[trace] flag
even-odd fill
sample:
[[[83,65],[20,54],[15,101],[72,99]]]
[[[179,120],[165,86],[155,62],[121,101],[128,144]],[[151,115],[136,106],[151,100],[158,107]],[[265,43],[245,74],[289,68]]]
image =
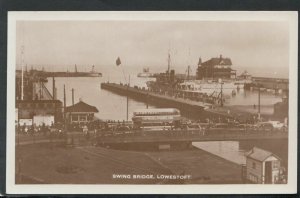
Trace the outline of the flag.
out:
[[[121,61],[119,57],[118,57],[116,61],[116,64],[118,67],[121,63]]]

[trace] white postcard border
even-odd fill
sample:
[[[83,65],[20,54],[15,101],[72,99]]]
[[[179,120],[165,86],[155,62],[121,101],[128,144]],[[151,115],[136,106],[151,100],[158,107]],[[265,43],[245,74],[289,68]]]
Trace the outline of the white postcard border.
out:
[[[8,194],[154,194],[251,194],[276,194],[280,193],[284,194],[297,192],[297,108],[297,87],[298,81],[297,77],[298,61],[298,13],[291,11],[274,11],[270,12],[266,11],[226,12],[200,12],[196,11],[190,12],[139,12],[109,12],[105,11],[99,12],[32,12],[15,11],[8,13],[8,45],[7,49],[8,53],[7,64],[7,135],[6,190]],[[289,95],[289,119],[288,170],[288,184],[276,185],[247,184],[231,185],[233,184],[221,185],[134,185],[66,185],[49,185],[43,184],[25,185],[15,184],[15,128],[14,124],[15,112],[15,80],[16,52],[16,21],[21,21],[24,20],[38,21],[43,20],[47,21],[52,20],[76,20],[80,21],[97,20],[164,20],[174,20],[178,21],[187,20],[214,21],[289,21],[290,33],[289,48],[290,52],[289,71]]]

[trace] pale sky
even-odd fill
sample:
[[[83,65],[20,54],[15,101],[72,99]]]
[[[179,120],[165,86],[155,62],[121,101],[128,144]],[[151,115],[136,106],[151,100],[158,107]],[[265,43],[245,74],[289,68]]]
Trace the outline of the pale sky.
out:
[[[231,58],[233,64],[232,68],[237,70],[238,74],[246,70],[254,76],[288,77],[289,53],[289,27],[287,22],[228,22],[184,21],[47,21],[17,22],[17,65],[21,62],[20,57],[21,45],[25,46],[24,61],[29,66],[41,66],[50,71],[56,70],[60,71],[73,70],[76,63],[79,70],[90,70],[91,65],[95,65],[97,71],[105,73],[107,67],[114,67],[117,56],[121,58],[123,68],[134,71],[142,71],[142,67],[149,67],[152,72],[164,72],[167,68],[167,56],[169,48],[171,53],[171,64],[177,73],[184,73],[189,64],[192,68],[192,72],[195,73],[199,57],[204,61],[214,57],[222,56]]]

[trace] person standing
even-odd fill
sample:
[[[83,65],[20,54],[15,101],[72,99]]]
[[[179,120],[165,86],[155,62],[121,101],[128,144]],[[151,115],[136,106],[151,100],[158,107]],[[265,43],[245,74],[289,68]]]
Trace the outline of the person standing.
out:
[[[88,133],[88,128],[85,124],[83,127],[83,133],[86,137]]]

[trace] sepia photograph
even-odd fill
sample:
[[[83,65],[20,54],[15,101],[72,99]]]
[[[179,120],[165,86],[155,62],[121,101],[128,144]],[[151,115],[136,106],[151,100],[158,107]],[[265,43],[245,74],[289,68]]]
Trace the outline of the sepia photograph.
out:
[[[221,193],[232,192],[261,193],[296,192],[297,158],[297,24],[298,12],[39,12],[10,12],[9,16],[8,87],[7,176],[7,185],[11,192],[67,192],[100,193],[104,193],[146,193],[154,185],[163,193],[185,192],[192,188],[188,193]],[[87,189],[76,189],[78,185],[86,185]],[[216,185],[222,190],[216,190]]]

